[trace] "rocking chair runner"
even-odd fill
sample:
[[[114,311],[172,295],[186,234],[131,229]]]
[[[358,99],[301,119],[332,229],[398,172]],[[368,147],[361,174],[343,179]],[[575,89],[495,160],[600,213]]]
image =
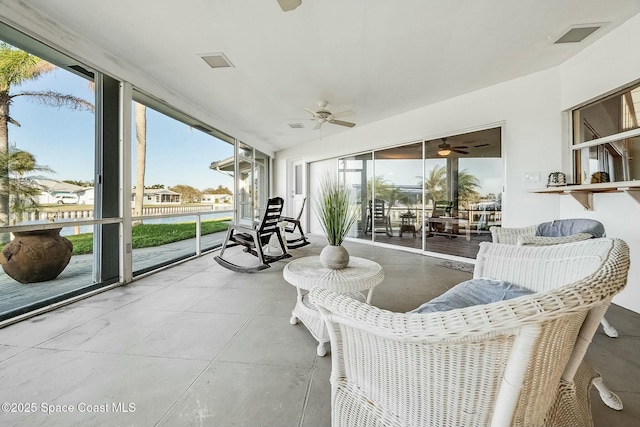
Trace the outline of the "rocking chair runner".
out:
[[[270,263],[283,259],[291,257],[288,253],[280,229],[279,224],[284,201],[281,197],[276,197],[268,200],[265,212],[258,226],[253,228],[235,224],[230,225],[228,230],[226,239],[222,247],[219,255],[214,258],[217,263],[224,267],[234,271],[251,273],[259,271],[270,267]],[[224,253],[227,248],[240,245],[245,246],[244,251],[250,253],[259,258],[259,265],[250,267],[235,264],[223,258]],[[279,242],[282,254],[272,255],[265,254],[264,248],[269,242],[274,232]]]
[[[306,202],[307,198],[304,198],[299,212],[296,218],[286,217],[282,217],[281,220],[288,222],[285,228],[285,232],[290,233],[295,233],[297,228],[299,233],[299,237],[291,239],[287,239],[286,242],[288,248],[291,249],[299,248],[310,244],[305,235],[301,226],[301,219],[302,215]]]

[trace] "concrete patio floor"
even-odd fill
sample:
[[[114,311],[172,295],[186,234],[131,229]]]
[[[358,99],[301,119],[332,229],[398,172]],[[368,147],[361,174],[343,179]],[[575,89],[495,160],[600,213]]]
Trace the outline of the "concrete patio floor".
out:
[[[0,413],[0,426],[136,425],[141,426],[297,426],[320,427],[330,425],[330,355],[317,357],[315,341],[302,324],[288,324],[297,291],[281,278],[286,259],[257,274],[236,273],[222,268],[208,254],[141,279],[16,324],[0,329],[0,402],[14,403]],[[592,409],[596,426],[640,426],[640,315],[613,305],[606,316],[621,334],[615,340],[598,331],[587,357],[602,374],[607,385],[620,395],[626,407],[620,412],[607,408],[592,389]],[[387,277],[374,291],[372,304],[394,311],[408,311],[459,282],[471,278],[469,273],[439,266],[443,260],[359,243],[346,243],[351,255],[372,259],[383,265]],[[325,242],[312,236],[313,245],[292,251],[294,258],[318,254]]]

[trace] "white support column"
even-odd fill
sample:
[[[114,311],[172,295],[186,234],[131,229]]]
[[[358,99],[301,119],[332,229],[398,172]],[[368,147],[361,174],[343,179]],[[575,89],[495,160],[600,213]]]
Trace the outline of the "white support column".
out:
[[[131,152],[132,112],[132,84],[125,82],[120,82],[119,128],[120,172],[120,215],[122,219],[120,230],[120,282],[127,283],[132,281],[132,217],[131,200],[132,194],[131,175],[132,165]]]

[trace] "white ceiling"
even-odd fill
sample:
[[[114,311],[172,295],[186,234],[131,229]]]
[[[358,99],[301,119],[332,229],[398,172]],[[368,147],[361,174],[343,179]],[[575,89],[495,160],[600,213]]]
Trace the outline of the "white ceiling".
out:
[[[318,100],[327,100],[331,111],[353,110],[356,114],[345,119],[360,126],[449,98],[560,64],[640,11],[639,0],[414,0],[394,1],[372,0],[302,0],[302,5],[293,11],[282,12],[276,0],[102,0],[25,0],[22,4],[35,8],[54,23],[103,48],[114,61],[137,69],[144,78],[131,83],[150,91],[157,86],[178,93],[205,114],[210,124],[231,135],[249,142],[259,141],[275,151],[350,129],[326,123],[321,130],[312,130],[314,125],[304,107],[316,110]],[[602,22],[603,27],[580,43],[557,45],[552,43],[571,26]],[[201,59],[201,55],[222,51],[235,68],[212,69]],[[288,122],[305,124],[305,129],[290,129]]]

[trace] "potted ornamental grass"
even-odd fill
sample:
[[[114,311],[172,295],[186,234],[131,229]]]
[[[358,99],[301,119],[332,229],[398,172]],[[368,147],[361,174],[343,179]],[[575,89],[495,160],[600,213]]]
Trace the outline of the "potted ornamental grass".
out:
[[[358,207],[352,200],[348,185],[340,183],[335,175],[327,172],[321,180],[317,197],[314,200],[314,210],[328,241],[328,245],[323,249],[320,255],[320,260],[323,266],[333,269],[343,269],[349,264],[349,254],[342,244],[349,231],[357,220],[359,212]]]

